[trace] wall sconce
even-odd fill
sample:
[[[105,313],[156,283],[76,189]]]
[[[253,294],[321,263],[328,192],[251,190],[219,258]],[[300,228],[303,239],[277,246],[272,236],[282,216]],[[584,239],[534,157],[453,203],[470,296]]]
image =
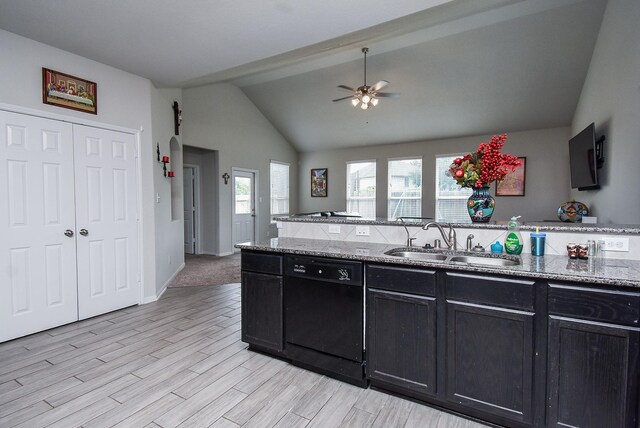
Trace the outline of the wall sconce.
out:
[[[174,113],[174,131],[175,135],[179,135],[179,128],[181,124],[182,120],[182,115],[181,117],[182,112],[179,108],[178,102],[176,101],[175,100],[172,106]]]
[[[223,180],[224,178],[224,183],[225,185],[228,184],[228,181],[230,177],[228,173],[225,172],[222,176]]]

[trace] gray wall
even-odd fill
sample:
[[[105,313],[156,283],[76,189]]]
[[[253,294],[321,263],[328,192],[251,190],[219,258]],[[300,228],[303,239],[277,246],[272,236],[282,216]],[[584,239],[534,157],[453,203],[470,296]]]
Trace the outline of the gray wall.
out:
[[[142,130],[140,134],[141,150],[141,169],[140,174],[142,183],[141,206],[142,247],[141,251],[143,263],[142,271],[143,297],[145,301],[155,299],[157,290],[163,283],[156,278],[156,260],[155,195],[154,176],[156,172],[155,147],[152,125],[151,96],[154,89],[149,80],[56,48],[1,30],[0,31],[0,73],[3,83],[0,87],[0,103],[4,103],[72,118],[131,129]],[[42,66],[70,74],[84,77],[97,83],[99,91],[97,116],[90,114],[43,104],[41,90]]]
[[[200,229],[200,249],[203,254],[218,255],[218,249],[218,172],[217,158],[219,154],[215,151],[207,150],[186,146],[184,146],[183,153],[184,164],[199,165],[200,177],[200,219],[199,223]]]
[[[377,217],[387,216],[387,160],[391,158],[419,156],[423,157],[423,196],[422,211],[424,217],[433,217],[435,213],[435,155],[465,153],[476,150],[479,144],[490,139],[490,135],[418,142],[394,144],[317,152],[300,154],[299,182],[301,183],[299,197],[299,212],[326,210],[344,210],[346,206],[346,162],[358,160],[377,160]],[[568,150],[569,127],[563,127],[510,133],[502,152],[527,157],[526,170],[525,197],[496,197],[496,207],[492,220],[507,220],[513,215],[522,215],[523,220],[530,221],[556,219],[557,208],[569,197]],[[328,168],[328,198],[310,197],[310,168]],[[492,185],[491,194],[495,195],[495,185]]]
[[[571,190],[572,197],[588,204],[600,223],[640,224],[640,200],[637,189],[640,177],[640,95],[640,0],[609,0],[588,72],[572,124],[572,136],[594,121],[597,135],[605,134],[605,163],[599,174],[602,189],[589,191]]]
[[[195,88],[185,89],[183,93],[184,109],[183,107],[184,144],[191,146],[218,151],[218,174],[231,173],[232,167],[236,167],[258,170],[259,195],[260,201],[257,208],[259,234],[256,240],[265,240],[270,229],[269,202],[270,195],[269,180],[270,159],[291,164],[291,174],[295,174],[297,162],[297,152],[281,135],[239,88],[229,84],[215,84]],[[220,255],[233,252],[232,239],[232,200],[231,183],[225,185],[223,180],[219,180],[218,192],[219,198],[219,208],[218,249]],[[291,179],[290,188],[290,205],[293,213],[297,208],[297,183]]]

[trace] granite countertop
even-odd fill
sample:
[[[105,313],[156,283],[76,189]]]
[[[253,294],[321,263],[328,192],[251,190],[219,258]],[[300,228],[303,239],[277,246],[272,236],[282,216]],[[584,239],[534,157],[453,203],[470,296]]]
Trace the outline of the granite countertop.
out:
[[[272,239],[263,243],[248,243],[236,244],[235,247],[241,249],[335,258],[435,268],[472,272],[491,273],[521,277],[560,281],[570,281],[640,289],[640,261],[613,259],[589,260],[570,259],[566,256],[552,255],[537,257],[526,254],[519,256],[522,264],[515,266],[485,266],[436,261],[410,259],[386,255],[385,252],[402,246],[376,243],[361,243],[312,239],[284,238]]]
[[[640,225],[636,224],[592,224],[570,223],[550,221],[548,222],[521,222],[520,226],[520,230],[531,231],[538,229],[542,231],[557,232],[594,233],[627,234],[631,234],[640,235]],[[274,220],[285,222],[320,223],[346,224],[369,225],[382,225],[399,226],[403,225],[397,220],[384,218],[368,218],[341,216],[320,216],[303,215],[299,216],[291,216],[275,217]],[[507,230],[507,221],[494,222],[486,223],[451,223],[454,228],[490,229]],[[434,219],[407,219],[404,223],[408,226],[423,226]]]

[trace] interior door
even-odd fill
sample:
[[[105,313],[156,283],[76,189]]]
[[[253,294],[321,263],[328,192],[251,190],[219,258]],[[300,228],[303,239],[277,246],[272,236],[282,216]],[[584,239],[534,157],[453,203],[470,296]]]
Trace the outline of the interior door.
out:
[[[84,126],[73,125],[75,155],[77,246],[79,319],[82,319],[139,303],[138,267],[137,208],[135,142],[134,135]]]
[[[25,115],[0,111],[0,243],[0,342],[77,320],[74,190],[72,124]]]
[[[195,219],[196,211],[195,201],[196,197],[195,190],[195,168],[191,166],[184,166],[183,171],[184,180],[183,180],[184,222],[184,252],[187,254],[195,254],[195,227],[196,223]]]
[[[234,243],[251,241],[255,241],[255,173],[248,171],[241,171],[237,170],[233,172],[233,207]]]

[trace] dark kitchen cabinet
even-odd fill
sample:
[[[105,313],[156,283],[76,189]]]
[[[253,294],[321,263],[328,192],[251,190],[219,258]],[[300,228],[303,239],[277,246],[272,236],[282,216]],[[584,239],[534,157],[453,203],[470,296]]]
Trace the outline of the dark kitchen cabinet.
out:
[[[436,395],[437,354],[436,339],[436,319],[437,311],[435,293],[435,271],[399,268],[386,266],[369,265],[366,274],[368,287],[367,298],[367,373],[372,385],[379,386],[418,398]]]
[[[509,279],[447,272],[446,288],[447,349],[446,366],[446,400],[459,406],[476,410],[496,417],[493,421],[502,425],[511,425],[510,420],[522,425],[531,425],[534,421],[534,376],[536,364],[535,355],[535,313],[536,289],[534,281]]]
[[[280,355],[283,351],[284,340],[283,327],[283,293],[282,256],[279,255],[242,251],[241,306],[241,320],[242,340],[256,349]]]
[[[548,426],[578,427],[636,427],[638,404],[638,365],[640,336],[638,326],[640,307],[640,293],[592,288],[579,288],[563,284],[550,284],[549,293],[548,418]]]

